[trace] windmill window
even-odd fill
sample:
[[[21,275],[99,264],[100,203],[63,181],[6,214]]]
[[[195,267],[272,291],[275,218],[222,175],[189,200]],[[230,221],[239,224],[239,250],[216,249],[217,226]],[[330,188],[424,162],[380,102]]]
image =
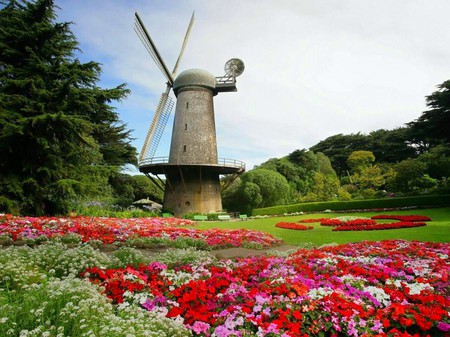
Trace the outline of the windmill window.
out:
[[[185,124],[185,131],[187,131],[187,124]]]
[[[189,102],[186,102],[186,109],[190,108],[189,107]]]
[[[186,152],[186,145],[184,145],[183,148],[183,152]]]

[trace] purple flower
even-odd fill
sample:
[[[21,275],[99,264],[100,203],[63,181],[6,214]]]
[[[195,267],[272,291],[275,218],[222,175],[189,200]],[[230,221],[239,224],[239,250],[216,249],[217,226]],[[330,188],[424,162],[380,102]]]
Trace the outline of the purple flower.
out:
[[[450,324],[444,322],[440,322],[437,324],[437,328],[441,331],[445,332],[449,332],[450,330]]]

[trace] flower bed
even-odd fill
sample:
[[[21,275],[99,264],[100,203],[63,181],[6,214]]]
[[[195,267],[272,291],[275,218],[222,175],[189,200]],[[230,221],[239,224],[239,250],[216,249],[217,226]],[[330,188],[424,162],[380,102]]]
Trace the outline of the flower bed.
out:
[[[307,223],[318,222],[323,226],[336,227],[331,230],[333,231],[357,231],[380,230],[408,228],[426,226],[426,223],[421,221],[428,221],[432,220],[428,216],[412,215],[403,216],[393,215],[378,215],[373,217],[370,219],[366,218],[350,217],[327,218],[313,219],[308,219],[300,220],[299,222]],[[399,220],[399,222],[387,224],[379,224],[373,219],[392,219]]]
[[[301,225],[296,223],[286,222],[280,222],[276,224],[275,223],[275,227],[287,229],[300,230],[311,230],[315,227],[311,226],[309,226]]]
[[[338,219],[334,219],[332,218],[330,219],[324,219],[319,223],[323,226],[329,226],[333,227],[342,225],[345,223]]]
[[[347,224],[335,227],[332,231],[358,231],[379,230],[385,230],[392,229],[409,228],[426,226],[426,223],[422,222],[409,222],[401,221],[396,223],[384,224],[360,225],[356,226],[354,225],[347,225]]]
[[[407,222],[426,221],[432,221],[430,220],[432,219],[427,216],[417,215],[376,215],[371,217],[371,219],[389,219],[403,221]]]
[[[323,221],[324,220],[328,220],[328,218],[317,218],[315,219],[304,219],[297,221],[300,223],[314,223],[319,222],[319,223]]]
[[[18,217],[7,215],[0,218],[0,236],[5,242],[22,240],[31,243],[36,243],[50,239],[68,239],[79,240],[83,242],[91,242],[96,241],[104,244],[119,243],[131,243],[147,238],[159,238],[164,242],[189,239],[203,242],[204,246],[217,247],[252,245],[263,247],[268,247],[281,242],[268,234],[244,229],[230,230],[221,229],[199,230],[187,227],[192,225],[196,222],[173,218],[147,218],[125,219],[89,217],[52,218],[48,217]]]
[[[287,258],[271,257],[261,257],[190,264],[171,269],[158,261],[135,269],[131,267],[115,269],[88,268],[83,276],[104,287],[105,293],[116,303],[138,303],[152,313],[181,322],[197,336],[271,336],[296,337],[317,335],[336,336],[442,336],[450,330],[448,309],[450,302],[448,295],[450,244],[399,241],[391,241],[355,243],[307,250],[302,249]]]

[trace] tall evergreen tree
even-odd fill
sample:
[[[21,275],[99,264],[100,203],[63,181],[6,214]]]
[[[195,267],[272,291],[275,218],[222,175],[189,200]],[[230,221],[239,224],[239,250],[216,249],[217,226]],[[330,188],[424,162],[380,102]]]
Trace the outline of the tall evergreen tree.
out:
[[[450,146],[450,134],[449,130],[450,124],[450,79],[437,86],[438,90],[426,97],[426,103],[430,110],[424,111],[418,119],[407,124],[411,127],[411,136],[413,139],[413,143],[419,146],[419,149],[424,150],[423,152],[437,145],[443,145],[448,149]]]
[[[56,22],[54,0],[21,1],[9,0],[0,11],[0,195],[3,199],[16,200],[24,212],[37,214],[46,213],[59,213],[67,211],[68,201],[84,191],[83,182],[90,180],[91,185],[97,179],[86,179],[86,174],[103,176],[110,171],[118,171],[120,165],[136,162],[136,150],[130,143],[130,133],[119,119],[117,113],[110,103],[125,98],[129,92],[123,84],[111,89],[104,89],[97,86],[101,71],[100,65],[95,62],[81,63],[76,55],[79,50],[77,40],[71,31],[69,22]]]

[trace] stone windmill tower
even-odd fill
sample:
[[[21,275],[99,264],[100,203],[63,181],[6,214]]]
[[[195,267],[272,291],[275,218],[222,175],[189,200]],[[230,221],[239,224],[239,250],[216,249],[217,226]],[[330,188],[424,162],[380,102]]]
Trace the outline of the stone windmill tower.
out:
[[[178,216],[186,213],[197,212],[216,212],[222,210],[220,175],[233,174],[231,181],[245,171],[245,164],[239,160],[222,159],[218,158],[216,136],[213,97],[221,92],[231,92],[236,91],[236,79],[244,70],[244,63],[238,59],[231,59],[225,64],[225,76],[217,77],[202,69],[191,69],[182,72],[174,79],[181,58],[185,48],[194,19],[193,14],[185,37],[181,51],[173,71],[169,72],[156,47],[137,13],[136,12],[135,29],[145,47],[167,79],[166,91],[162,95],[139,157],[139,170],[145,174],[159,187],[164,191],[164,199],[163,206]],[[177,99],[169,157],[154,157],[155,152],[167,121],[174,104],[169,95],[171,87]],[[165,182],[160,176],[165,176]]]

